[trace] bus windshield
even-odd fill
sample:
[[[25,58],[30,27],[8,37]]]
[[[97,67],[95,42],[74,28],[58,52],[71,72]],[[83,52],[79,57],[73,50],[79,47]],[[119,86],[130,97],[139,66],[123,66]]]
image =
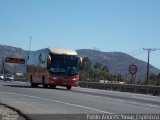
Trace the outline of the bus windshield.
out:
[[[56,74],[71,75],[76,74],[80,73],[79,72],[78,57],[77,56],[65,55],[59,55],[51,54],[51,64],[49,68],[50,68],[50,72]]]

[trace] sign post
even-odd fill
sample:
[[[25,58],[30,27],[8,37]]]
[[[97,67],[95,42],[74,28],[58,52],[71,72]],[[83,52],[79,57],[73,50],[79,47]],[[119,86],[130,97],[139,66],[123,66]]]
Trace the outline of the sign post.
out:
[[[134,74],[136,74],[138,70],[138,67],[135,65],[133,64],[129,66],[129,71],[132,76],[131,80],[133,85],[134,82],[135,84],[135,79],[133,83],[133,78]]]

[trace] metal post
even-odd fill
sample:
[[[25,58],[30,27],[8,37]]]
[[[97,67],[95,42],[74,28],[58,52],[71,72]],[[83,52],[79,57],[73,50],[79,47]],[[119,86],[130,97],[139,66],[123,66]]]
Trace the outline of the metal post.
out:
[[[131,79],[131,84],[133,84],[133,73]]]
[[[146,81],[146,85],[148,85],[149,81],[149,60],[150,54],[150,50],[148,50],[148,57],[147,70],[147,76]]]

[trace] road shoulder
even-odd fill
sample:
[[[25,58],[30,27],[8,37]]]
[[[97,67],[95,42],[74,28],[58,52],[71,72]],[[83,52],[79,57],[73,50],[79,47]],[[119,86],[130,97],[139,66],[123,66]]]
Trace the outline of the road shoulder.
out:
[[[0,119],[3,120],[29,120],[26,116],[21,114],[22,113],[14,108],[12,108],[4,104],[1,104],[0,102]]]

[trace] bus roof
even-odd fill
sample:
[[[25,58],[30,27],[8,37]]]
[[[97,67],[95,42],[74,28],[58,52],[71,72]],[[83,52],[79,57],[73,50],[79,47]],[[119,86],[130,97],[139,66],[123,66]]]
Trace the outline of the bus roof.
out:
[[[74,50],[69,49],[65,48],[49,48],[50,52],[54,54],[65,55],[77,55],[77,52]]]

